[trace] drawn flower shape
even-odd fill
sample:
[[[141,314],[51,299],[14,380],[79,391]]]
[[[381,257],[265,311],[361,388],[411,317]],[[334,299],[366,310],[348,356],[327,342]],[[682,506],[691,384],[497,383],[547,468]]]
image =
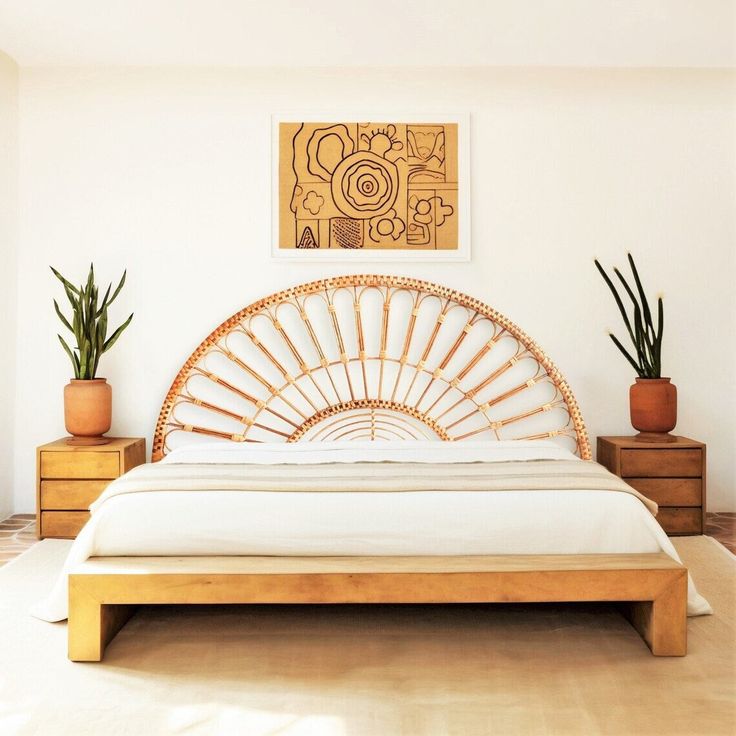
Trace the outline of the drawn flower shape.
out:
[[[432,198],[422,199],[419,198],[415,195],[412,196],[409,200],[409,206],[414,212],[413,221],[426,225],[430,224],[432,221]]]
[[[445,204],[441,197],[436,196],[432,198],[435,203],[435,217],[437,226],[440,227],[444,224],[446,218],[451,217],[454,212],[453,205]]]
[[[303,206],[313,215],[317,215],[324,203],[324,198],[313,190],[310,190],[303,201]]]
[[[443,225],[446,218],[451,216],[454,212],[454,208],[450,205],[444,203],[443,199],[439,196],[433,196],[426,199],[421,199],[414,195],[409,200],[410,209],[414,212],[413,219],[415,222],[427,225],[431,223],[433,219],[433,205],[434,207],[434,218],[438,227]]]
[[[360,151],[345,158],[335,169],[331,182],[331,189],[335,203],[345,215],[359,219],[367,219],[385,214],[392,208],[398,193],[398,171],[396,165],[369,151]]]
[[[403,220],[399,218],[395,209],[390,209],[385,215],[375,217],[370,219],[369,236],[374,242],[378,242],[383,238],[390,236],[395,242],[405,230],[405,224]]]

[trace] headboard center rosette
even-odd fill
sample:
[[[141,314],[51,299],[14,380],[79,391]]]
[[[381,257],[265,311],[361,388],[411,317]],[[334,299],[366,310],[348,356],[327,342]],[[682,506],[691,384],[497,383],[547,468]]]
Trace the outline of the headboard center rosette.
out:
[[[257,301],[226,320],[201,343],[178,373],[164,401],[156,427],[153,448],[154,461],[179,444],[216,438],[234,442],[417,439],[459,441],[472,438],[489,440],[553,438],[571,447],[585,460],[591,457],[589,441],[576,401],[563,377],[537,345],[513,323],[480,301],[445,287],[405,277],[361,275],[325,279],[298,286]]]

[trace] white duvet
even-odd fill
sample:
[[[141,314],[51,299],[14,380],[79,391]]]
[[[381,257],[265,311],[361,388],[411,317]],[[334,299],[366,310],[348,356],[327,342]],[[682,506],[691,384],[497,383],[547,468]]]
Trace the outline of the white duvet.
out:
[[[76,539],[60,577],[47,599],[33,608],[32,614],[47,621],[60,621],[67,617],[67,574],[91,556],[227,556],[236,555],[301,556],[655,553],[662,551],[680,561],[668,537],[641,501],[629,493],[594,490],[349,492],[180,491],[175,490],[115,494],[114,482],[92,506],[92,517]],[[272,465],[368,462],[443,463],[505,462],[512,460],[571,460],[575,456],[552,442],[355,442],[280,444],[196,444],[173,451],[161,463],[191,464],[195,463]],[[688,615],[711,614],[711,609],[689,580]]]

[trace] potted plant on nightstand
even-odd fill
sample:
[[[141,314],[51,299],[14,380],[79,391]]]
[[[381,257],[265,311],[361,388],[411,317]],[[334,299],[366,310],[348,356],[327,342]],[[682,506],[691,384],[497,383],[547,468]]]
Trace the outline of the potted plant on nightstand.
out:
[[[96,374],[101,356],[113,346],[132,319],[133,313],[108,337],[108,310],[119,294],[125,282],[126,271],[111,296],[111,283],[98,304],[99,291],[95,281],[93,264],[91,264],[86,283],[77,288],[52,267],[52,271],[62,284],[72,309],[71,321],[66,318],[54,299],[55,311],[64,326],[73,334],[76,345],[73,350],[62,336],[58,335],[59,341],[72,362],[75,377],[64,387],[64,413],[66,430],[73,436],[67,442],[71,445],[99,445],[109,442],[103,435],[111,428],[112,390],[105,378],[98,378]]]
[[[631,287],[617,267],[613,269],[633,307],[633,313],[630,318],[616,287],[597,259],[595,265],[608,286],[619,309],[634,349],[630,353],[613,333],[608,333],[611,339],[637,373],[636,381],[630,388],[630,416],[633,427],[638,430],[640,439],[663,440],[675,426],[677,418],[677,391],[670,378],[661,376],[661,352],[664,318],[662,296],[657,299],[657,328],[633,258],[629,253],[628,258],[634,280],[636,293]]]

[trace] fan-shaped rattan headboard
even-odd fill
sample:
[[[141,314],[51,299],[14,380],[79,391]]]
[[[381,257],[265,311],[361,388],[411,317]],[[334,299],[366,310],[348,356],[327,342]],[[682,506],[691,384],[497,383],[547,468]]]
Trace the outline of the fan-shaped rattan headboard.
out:
[[[583,459],[591,459],[589,439],[575,398],[558,370],[533,341],[509,320],[479,301],[451,289],[411,278],[359,274],[320,280],[288,289],[251,304],[217,327],[190,356],[174,380],[161,409],[154,436],[153,461],[158,460],[175,445],[205,437],[239,442],[356,439],[557,439],[570,444]]]

